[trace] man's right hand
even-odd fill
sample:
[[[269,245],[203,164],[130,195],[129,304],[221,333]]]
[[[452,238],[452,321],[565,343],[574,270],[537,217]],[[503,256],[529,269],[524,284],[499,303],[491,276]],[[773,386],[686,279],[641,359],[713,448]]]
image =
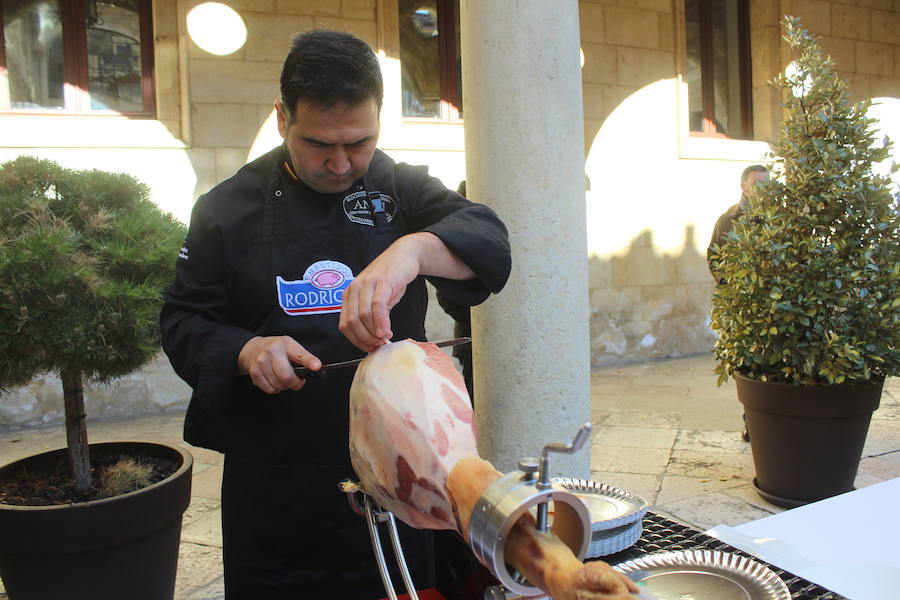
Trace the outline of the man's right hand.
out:
[[[312,354],[290,336],[272,336],[264,337],[258,336],[249,340],[241,350],[238,359],[238,374],[250,376],[253,383],[265,393],[272,394],[278,393],[287,389],[298,390],[304,386],[306,380],[298,377],[294,370],[294,365],[302,365],[313,371],[319,370],[322,364],[319,358]]]

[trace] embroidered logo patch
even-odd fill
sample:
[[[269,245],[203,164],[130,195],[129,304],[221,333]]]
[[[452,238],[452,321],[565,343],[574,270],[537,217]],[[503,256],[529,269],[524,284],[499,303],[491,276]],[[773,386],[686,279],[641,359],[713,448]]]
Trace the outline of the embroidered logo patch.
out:
[[[280,276],[276,276],[276,284],[279,304],[286,314],[294,316],[340,312],[343,293],[353,279],[351,268],[339,262],[325,260],[314,263],[304,272],[303,279],[290,281],[284,279]]]
[[[358,191],[343,197],[343,209],[348,219],[355,223],[374,226],[373,212],[384,212],[386,221],[391,223],[396,211],[396,204],[390,196],[376,192],[369,194],[365,191]]]

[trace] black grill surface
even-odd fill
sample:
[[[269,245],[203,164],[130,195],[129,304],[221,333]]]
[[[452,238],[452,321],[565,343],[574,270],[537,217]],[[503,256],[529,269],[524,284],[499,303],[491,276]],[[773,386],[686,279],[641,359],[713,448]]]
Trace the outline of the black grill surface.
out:
[[[648,554],[692,550],[706,550],[721,551],[747,557],[766,565],[782,578],[789,588],[793,600],[848,600],[842,596],[768,563],[704,533],[652,512],[646,512],[643,522],[643,534],[634,545],[620,552],[600,558],[612,565],[639,558]]]

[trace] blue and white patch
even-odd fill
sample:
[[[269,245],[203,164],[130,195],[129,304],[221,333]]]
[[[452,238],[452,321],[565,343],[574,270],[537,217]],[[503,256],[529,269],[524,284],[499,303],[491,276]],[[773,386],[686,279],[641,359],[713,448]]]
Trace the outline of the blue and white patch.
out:
[[[343,208],[346,216],[352,222],[370,226],[374,226],[373,212],[384,212],[386,222],[391,222],[396,212],[396,203],[390,196],[377,192],[368,193],[364,191],[358,191],[343,197]]]
[[[280,276],[276,276],[276,285],[279,304],[286,314],[294,316],[340,312],[344,290],[348,287],[354,277],[350,268],[340,262],[326,260],[314,263],[304,272],[303,279],[290,281],[284,279]]]

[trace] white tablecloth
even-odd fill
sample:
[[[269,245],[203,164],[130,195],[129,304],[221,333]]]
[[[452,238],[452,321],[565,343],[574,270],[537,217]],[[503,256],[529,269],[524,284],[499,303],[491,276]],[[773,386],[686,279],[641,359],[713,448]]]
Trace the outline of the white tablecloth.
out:
[[[734,527],[719,525],[706,533],[776,566],[853,600],[900,600],[900,477]]]

